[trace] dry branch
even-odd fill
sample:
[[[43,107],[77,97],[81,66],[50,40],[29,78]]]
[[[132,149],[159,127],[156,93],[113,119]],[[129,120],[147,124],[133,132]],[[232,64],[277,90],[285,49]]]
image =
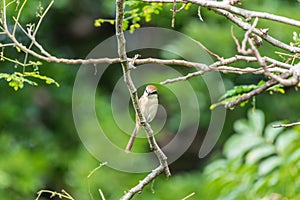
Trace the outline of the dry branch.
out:
[[[125,200],[127,199],[131,199],[133,195],[142,190],[145,185],[149,184],[151,180],[158,176],[164,170],[168,178],[171,174],[168,167],[167,158],[158,145],[155,139],[153,131],[150,126],[147,122],[140,108],[138,101],[137,91],[131,78],[130,73],[131,67],[130,69],[129,63],[126,52],[126,42],[125,37],[123,31],[123,24],[124,4],[124,0],[116,0],[116,33],[118,45],[118,52],[123,71],[124,80],[129,90],[133,105],[136,112],[142,125],[146,131],[150,146],[153,151],[159,160],[160,165],[154,170],[136,186],[127,192],[121,199]]]

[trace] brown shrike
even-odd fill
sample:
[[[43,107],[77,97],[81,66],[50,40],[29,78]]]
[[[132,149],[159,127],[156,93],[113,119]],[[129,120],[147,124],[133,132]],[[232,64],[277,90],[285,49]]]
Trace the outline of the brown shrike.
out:
[[[156,87],[152,85],[148,85],[145,90],[142,96],[140,97],[139,101],[139,105],[144,116],[147,122],[150,123],[154,118],[157,112],[158,104],[158,94],[157,89]],[[136,116],[136,125],[134,130],[128,143],[126,147],[125,152],[129,153],[132,147],[134,141],[138,132],[141,127],[141,125],[137,114]]]

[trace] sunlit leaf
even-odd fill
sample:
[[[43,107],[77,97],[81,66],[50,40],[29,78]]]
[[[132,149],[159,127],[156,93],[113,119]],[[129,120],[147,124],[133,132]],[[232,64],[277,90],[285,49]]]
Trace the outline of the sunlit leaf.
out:
[[[36,78],[42,80],[43,80],[47,83],[45,84],[54,84],[58,87],[59,87],[59,83],[58,83],[53,79],[49,77],[41,75],[35,72],[25,72],[24,75]]]
[[[223,151],[227,158],[229,159],[233,159],[242,155],[249,150],[255,146],[259,145],[263,143],[263,139],[253,134],[246,133],[244,134],[236,134],[231,137],[226,143],[224,146],[224,150]]]
[[[266,142],[270,143],[274,143],[276,138],[277,138],[278,135],[282,132],[284,128],[283,127],[277,128],[273,128],[273,125],[281,124],[283,122],[278,121],[276,122],[270,123],[270,124],[266,126],[264,134],[266,141]]]
[[[300,161],[300,149],[297,149],[296,151],[291,154],[290,155],[287,161],[289,163],[296,163]]]
[[[262,135],[264,127],[265,121],[264,123],[265,119],[264,113],[260,110],[257,109],[254,111],[250,109],[248,111],[248,118],[250,123],[249,124],[252,128],[253,126],[253,130],[255,130],[255,134]]]
[[[226,92],[222,97],[221,96],[219,100],[227,99],[227,98],[239,95],[252,91],[252,90],[257,88],[259,86],[251,84],[253,85],[246,85],[234,86],[234,88],[226,91]]]
[[[235,122],[233,127],[236,132],[239,133],[243,134],[247,134],[251,133],[250,134],[254,131],[253,128],[254,127],[251,127],[246,119],[241,119]]]
[[[275,168],[279,167],[282,162],[282,159],[280,157],[276,156],[272,156],[272,157],[266,159],[262,161],[259,165],[258,175],[261,176],[265,175],[269,173],[275,169]]]
[[[257,147],[252,150],[246,155],[245,159],[247,164],[254,164],[260,161],[260,160],[269,156],[276,153],[276,150],[274,146],[272,145],[264,145]]]
[[[286,131],[281,134],[276,141],[276,145],[277,151],[281,154],[286,154],[290,152],[286,151],[291,147],[290,145],[295,141],[299,140],[299,135],[292,130],[288,130],[290,131]]]

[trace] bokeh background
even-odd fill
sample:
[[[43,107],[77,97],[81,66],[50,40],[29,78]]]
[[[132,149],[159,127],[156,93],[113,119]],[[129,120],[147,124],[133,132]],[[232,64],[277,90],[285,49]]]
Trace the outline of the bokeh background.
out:
[[[16,93],[4,80],[0,80],[1,91],[0,96],[0,193],[1,199],[34,199],[38,191],[44,189],[56,191],[65,190],[76,199],[90,199],[90,193],[97,199],[101,199],[97,189],[101,189],[107,199],[117,199],[127,190],[136,184],[146,174],[131,174],[117,171],[104,166],[87,179],[88,175],[100,162],[90,155],[81,142],[75,129],[72,113],[72,91],[75,78],[79,65],[69,65],[48,63],[44,62],[39,72],[57,80],[61,87],[40,82],[38,87],[27,85]],[[201,78],[195,78],[190,81],[196,91],[201,109],[201,121],[196,139],[184,155],[170,166],[173,176],[167,180],[163,175],[159,177],[139,195],[133,199],[181,199],[190,194],[195,193],[190,199],[256,199],[273,197],[295,199],[299,198],[300,184],[299,158],[300,128],[294,127],[287,134],[285,129],[282,133],[269,133],[277,136],[290,135],[284,144],[291,147],[287,150],[281,146],[277,148],[276,140],[266,140],[265,145],[272,144],[270,150],[258,150],[254,155],[262,155],[250,163],[246,154],[255,149],[255,144],[246,150],[242,150],[254,136],[246,140],[239,140],[234,146],[233,135],[256,134],[265,140],[264,126],[272,122],[283,120],[287,122],[299,121],[299,107],[300,97],[294,87],[285,89],[285,94],[276,93],[272,94],[266,93],[255,98],[255,107],[258,112],[253,112],[253,105],[250,101],[246,106],[228,110],[222,135],[214,149],[208,156],[202,159],[198,158],[199,147],[209,124],[210,112],[209,108],[211,104],[206,87]],[[83,1],[61,0],[55,2],[52,9],[48,13],[37,37],[47,50],[58,57],[73,58],[84,58],[97,45],[114,33],[114,27],[108,23],[97,28],[93,26],[96,18],[114,18],[115,8],[114,1],[108,0],[95,1],[89,0]],[[193,6],[187,11],[182,11],[176,15],[175,29],[198,40],[211,50],[224,57],[233,56],[236,52],[236,48],[230,34],[231,23],[209,10],[202,9],[203,23],[197,17],[197,7]],[[121,146],[125,146],[128,138],[123,135],[119,137],[111,112],[110,103],[110,96],[115,84],[122,73],[120,65],[113,65],[107,69],[99,85],[96,97],[96,108],[108,115],[97,116],[104,121],[106,127],[111,127],[111,139]],[[242,7],[259,11],[264,11],[289,17],[300,20],[300,3],[295,0],[244,0]],[[162,87],[161,104],[167,105],[168,119],[164,129],[165,135],[158,135],[159,144],[164,144],[173,137],[172,133],[177,127],[178,117],[176,99],[171,95],[162,95],[169,92]],[[262,21],[258,25],[269,28],[269,33],[288,43],[292,40],[293,31],[300,33],[300,28]],[[257,75],[242,75],[222,74],[227,90],[235,85],[256,84],[264,77]],[[159,15],[154,15],[151,22],[141,24],[145,26],[154,26],[171,28],[171,6],[165,6]],[[35,12],[40,2],[29,0],[21,19],[22,23],[36,22]],[[260,167],[261,163],[274,155],[280,157],[281,161],[288,159],[292,162],[284,165],[280,162],[269,162],[269,168]],[[280,59],[274,52],[279,50],[265,43],[261,49],[262,53]],[[0,62],[1,72],[10,72],[23,69],[15,69],[11,63]],[[148,147],[146,141],[138,141],[135,148],[136,152],[147,151]],[[191,71],[177,65],[176,69],[183,74]],[[143,55],[161,55],[160,52],[144,51]],[[235,26],[236,35],[242,36],[242,32]],[[39,199],[50,199],[50,194],[45,194]],[[12,52],[11,57],[19,58],[20,54]],[[290,159],[284,152],[288,152],[294,156]],[[27,39],[21,35],[20,40],[26,43]],[[229,154],[236,146],[235,155]],[[261,174],[260,168],[267,171]],[[46,6],[47,1],[43,1],[42,5]],[[140,95],[144,88],[139,88]],[[7,40],[1,36],[2,42]],[[243,62],[239,66],[246,66]]]

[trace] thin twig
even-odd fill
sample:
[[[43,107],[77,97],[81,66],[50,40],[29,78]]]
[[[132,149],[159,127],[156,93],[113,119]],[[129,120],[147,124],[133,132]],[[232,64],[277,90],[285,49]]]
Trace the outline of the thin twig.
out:
[[[293,122],[295,123],[283,124],[274,125],[271,127],[276,128],[277,128],[286,127],[284,128],[295,126],[300,125],[300,122]]]
[[[41,51],[41,53],[48,57],[51,57],[51,55],[46,51],[44,49],[36,40],[34,36],[27,32],[15,18],[12,18],[15,20],[15,24],[19,25],[18,26],[25,35],[31,40],[31,43],[28,48],[27,46],[26,48],[30,50],[31,49],[33,44]],[[26,55],[25,56],[24,63],[28,62],[27,61],[28,54],[29,53],[25,52]]]
[[[177,5],[176,0],[173,0],[173,9],[170,9],[171,13],[172,11],[172,16],[171,27],[174,28],[175,26],[175,21],[176,13],[177,13],[183,10],[187,4],[187,2],[183,2],[182,6],[178,9],[177,10]]]
[[[165,170],[163,166],[161,165],[160,165],[150,173],[134,187],[127,191],[125,195],[120,198],[122,200],[126,200],[130,199],[137,193],[141,192],[143,188],[147,185],[160,174]]]
[[[254,30],[253,28],[253,33],[254,33],[262,38],[266,41],[274,46],[278,47],[285,50],[295,53],[300,52],[300,48],[298,47],[294,47],[287,44],[276,39],[268,34],[267,35],[267,30],[263,31],[265,30],[255,28]],[[214,11],[219,14],[224,16],[231,21],[237,25],[244,30],[248,30],[252,27],[251,26],[250,24],[245,22],[241,19],[239,18],[235,15],[225,10],[218,9],[214,8],[210,8]]]
[[[101,189],[98,189],[100,196],[102,200],[106,200],[106,199]]]
[[[88,181],[88,186],[89,194],[91,199],[94,200],[94,198],[91,191],[90,183],[90,179],[93,174],[102,167],[108,163],[106,162],[102,162],[104,163],[100,163],[99,166],[98,166],[89,173],[87,177]]]
[[[51,55],[46,51],[44,49],[41,45],[37,43],[36,38],[37,33],[42,22],[44,18],[52,6],[54,2],[54,0],[52,0],[49,4],[46,9],[40,17],[39,21],[38,22],[32,35],[31,43],[28,48],[29,49],[31,49],[33,45],[35,45],[40,49],[41,53],[49,57]],[[24,63],[26,63],[28,58],[29,53],[25,53]],[[17,21],[18,23],[18,20]]]
[[[19,21],[19,19],[23,10],[23,9],[25,6],[27,2],[27,0],[24,0],[24,1],[21,6],[18,12],[17,16],[16,21]],[[15,36],[17,25],[18,24],[15,24],[13,30],[12,35]]]
[[[277,84],[277,81],[276,81],[272,79],[272,80],[267,81],[265,84],[258,88],[253,90],[250,92],[246,94],[245,94],[241,97],[236,100],[225,105],[225,108],[233,108],[238,105],[245,101],[249,100],[250,99],[254,96],[258,95],[262,93],[269,88],[274,85]]]
[[[295,85],[299,82],[298,78],[294,76],[290,79],[287,80],[288,76],[284,78],[281,78],[281,77],[274,74],[269,71],[264,58],[262,58],[258,50],[253,43],[252,39],[250,38],[248,38],[248,43],[249,43],[255,57],[257,58],[258,62],[264,71],[264,74],[269,77],[275,80],[281,84],[286,86],[290,86]],[[288,73],[292,74],[291,72]]]
[[[213,8],[216,9],[221,9],[241,16],[247,19],[255,18],[256,17],[273,21],[279,22],[285,24],[292,25],[290,26],[300,27],[300,21],[277,15],[264,12],[260,12],[249,10],[248,10],[238,7],[233,6],[229,3],[225,1],[219,1],[189,0],[177,0],[177,2],[186,2],[191,3],[211,9]],[[141,1],[148,2],[169,3],[173,3],[173,0],[143,0]]]
[[[201,6],[198,6],[197,14],[201,22],[202,21],[203,22],[204,21],[201,14]]]
[[[38,194],[36,199],[34,200],[39,200],[42,194],[46,193],[51,194],[50,198],[56,197],[56,196],[61,199],[62,199],[75,200],[73,197],[64,190],[63,189],[61,193],[49,190],[41,190],[38,192],[36,193]]]
[[[278,82],[276,80],[272,79],[268,81],[263,85],[257,88],[246,94],[245,94],[241,97],[236,100],[225,105],[225,108],[233,108],[243,102],[248,100],[253,97],[262,93],[268,89],[269,88],[277,84]],[[290,72],[288,72],[281,75],[281,78],[286,78],[290,76]]]
[[[219,60],[220,61],[224,59],[222,58],[215,53],[210,50],[206,47],[199,41],[194,39],[191,40],[193,41],[202,48],[209,54],[213,56]]]
[[[195,192],[192,193],[180,200],[186,200],[191,197],[195,195]]]
[[[173,0],[173,9],[171,10],[172,12],[172,18],[171,27],[174,28],[175,24],[176,9],[177,4],[176,6],[176,0]]]
[[[190,73],[184,76],[179,77],[171,79],[168,79],[164,81],[163,81],[159,83],[163,85],[172,83],[181,81],[185,81],[191,78],[197,76],[202,75],[206,72],[204,71],[198,71],[196,72]]]

